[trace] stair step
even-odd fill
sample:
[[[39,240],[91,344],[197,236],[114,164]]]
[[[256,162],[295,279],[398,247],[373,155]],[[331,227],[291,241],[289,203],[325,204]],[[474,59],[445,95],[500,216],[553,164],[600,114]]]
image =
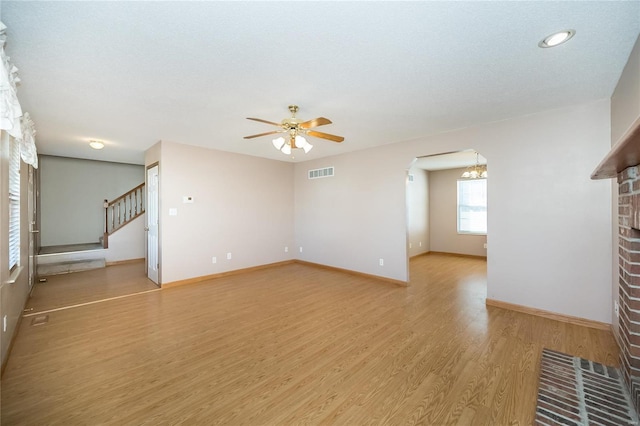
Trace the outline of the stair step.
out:
[[[37,257],[37,263],[40,265],[66,262],[81,261],[97,259],[104,259],[106,251],[100,248],[100,249],[91,250],[75,251],[64,252],[45,254],[39,254]]]
[[[102,249],[104,248],[100,240],[99,242],[83,243],[68,244],[62,245],[44,246],[40,247],[39,254],[43,255],[46,254],[53,254],[83,251]],[[102,239],[102,237],[99,238]]]
[[[106,266],[106,262],[104,258],[97,259],[91,259],[67,261],[52,263],[37,264],[37,271],[39,276],[43,276],[61,274],[103,268]]]

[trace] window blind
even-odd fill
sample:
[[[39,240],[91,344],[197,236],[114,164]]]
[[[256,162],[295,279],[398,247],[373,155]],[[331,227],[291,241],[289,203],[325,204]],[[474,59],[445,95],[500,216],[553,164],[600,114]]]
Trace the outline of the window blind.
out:
[[[9,269],[12,270],[19,265],[20,249],[20,153],[19,142],[11,137],[10,148],[9,177],[9,265]]]
[[[486,234],[487,230],[487,194],[486,179],[474,179],[470,180],[458,180],[458,232],[463,233]]]

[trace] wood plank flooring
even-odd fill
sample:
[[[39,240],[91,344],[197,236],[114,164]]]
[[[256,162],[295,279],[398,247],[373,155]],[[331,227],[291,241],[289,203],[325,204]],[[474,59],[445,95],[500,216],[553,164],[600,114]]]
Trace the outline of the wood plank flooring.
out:
[[[286,425],[291,424],[371,424],[486,425],[533,424],[539,363],[543,347],[617,366],[618,352],[611,333],[486,306],[486,261],[428,254],[411,260],[411,284],[407,288],[312,266],[293,264],[51,313],[48,324],[34,327],[23,321],[2,381],[2,424],[111,424],[115,425],[174,424]]]
[[[143,261],[68,274],[53,275],[46,277],[48,281],[43,283],[37,282],[34,286],[32,296],[26,304],[27,312],[31,314],[81,304],[152,290],[157,290],[159,287],[145,277],[145,263]]]

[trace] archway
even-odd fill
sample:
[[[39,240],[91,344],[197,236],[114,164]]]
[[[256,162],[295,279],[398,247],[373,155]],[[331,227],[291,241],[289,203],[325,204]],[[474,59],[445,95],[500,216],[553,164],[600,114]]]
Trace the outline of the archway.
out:
[[[416,157],[407,170],[406,188],[407,236],[407,271],[410,279],[409,262],[411,258],[429,253],[444,253],[454,255],[473,257],[487,257],[487,217],[488,213],[487,186],[488,169],[486,158],[473,149],[460,151],[440,153]]]

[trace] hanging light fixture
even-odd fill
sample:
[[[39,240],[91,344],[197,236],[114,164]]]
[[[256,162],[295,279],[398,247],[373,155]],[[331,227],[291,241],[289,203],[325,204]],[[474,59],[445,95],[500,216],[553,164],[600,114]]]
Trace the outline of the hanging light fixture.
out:
[[[274,147],[286,155],[290,155],[293,149],[302,149],[305,153],[309,153],[313,147],[303,136],[310,136],[328,140],[339,143],[344,141],[344,137],[317,131],[315,129],[320,126],[332,124],[330,120],[324,117],[319,117],[305,121],[295,116],[298,111],[298,105],[290,105],[289,110],[292,116],[284,119],[279,123],[257,118],[247,118],[247,119],[273,125],[280,129],[267,132],[243,137],[249,139],[279,133],[285,135],[272,140]]]
[[[488,175],[487,170],[487,166],[479,164],[479,155],[476,151],[476,164],[467,168],[461,176],[463,178],[474,179],[483,178],[487,178]]]
[[[305,138],[297,134],[297,132],[291,132],[291,136],[287,142],[282,136],[272,140],[274,147],[286,155],[290,155],[292,153],[292,149],[297,148],[303,149],[305,153],[308,153],[313,147]]]
[[[274,146],[277,150],[282,150],[283,146],[285,145],[285,141],[283,137],[279,137],[277,138],[272,140],[272,142]]]
[[[296,134],[295,141],[295,147],[303,149],[305,153],[308,153],[313,147],[304,137],[297,135]]]

